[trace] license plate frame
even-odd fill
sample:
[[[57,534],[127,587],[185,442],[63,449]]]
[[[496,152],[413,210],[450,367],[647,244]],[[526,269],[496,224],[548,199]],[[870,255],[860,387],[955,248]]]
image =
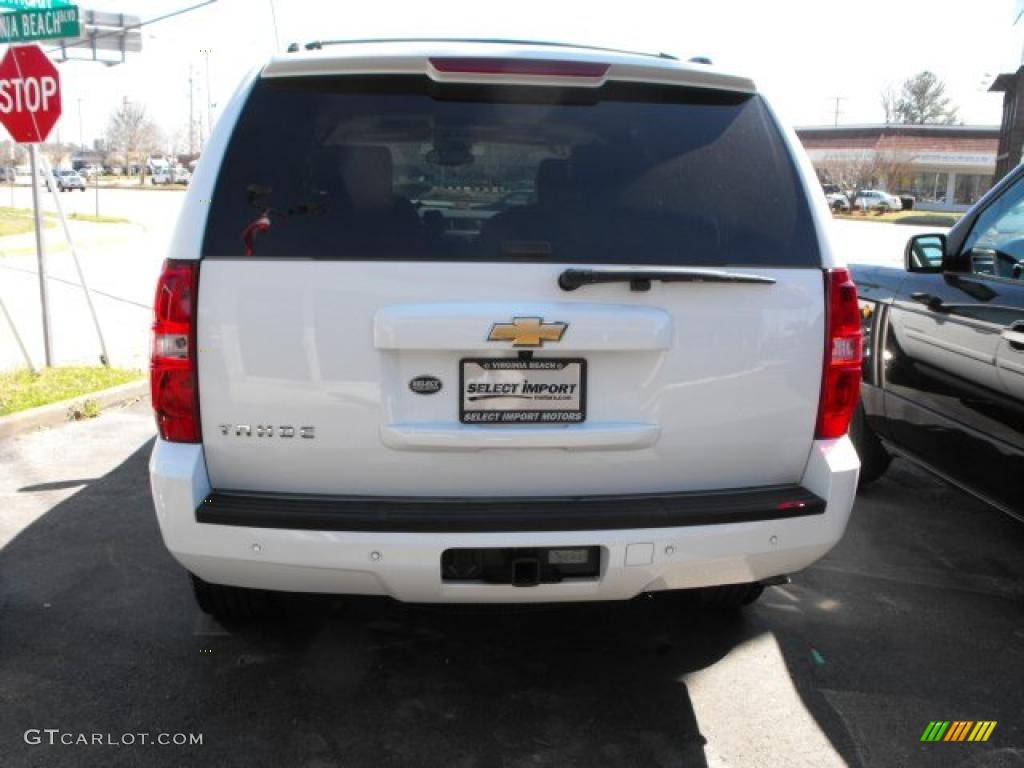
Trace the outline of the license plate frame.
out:
[[[587,360],[579,357],[531,358],[466,357],[459,360],[459,419],[461,423],[472,425],[554,425],[581,424],[586,421],[587,391]],[[579,366],[575,381],[578,391],[578,402],[576,408],[514,408],[510,409],[477,407],[467,407],[467,366],[474,366],[499,372],[540,372],[563,371],[573,366]],[[523,400],[527,398],[518,389],[514,394],[486,395],[479,397]],[[561,402],[557,400],[539,400],[535,395],[547,395],[552,393],[540,392],[529,398],[534,402]],[[519,378],[525,380],[525,375]]]

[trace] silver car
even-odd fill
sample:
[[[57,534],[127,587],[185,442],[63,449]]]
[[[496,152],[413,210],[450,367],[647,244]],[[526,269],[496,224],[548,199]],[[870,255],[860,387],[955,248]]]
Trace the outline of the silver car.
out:
[[[72,170],[60,170],[55,173],[56,184],[59,191],[77,190],[85,191],[85,182],[81,175],[76,171]]]
[[[890,194],[880,190],[860,190],[857,193],[853,202],[853,208],[861,210],[898,211],[902,210],[902,203],[899,197]]]

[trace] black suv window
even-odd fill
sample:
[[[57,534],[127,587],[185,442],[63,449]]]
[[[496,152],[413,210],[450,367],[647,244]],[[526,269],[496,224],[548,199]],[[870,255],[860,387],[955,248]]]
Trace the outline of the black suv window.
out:
[[[257,82],[233,134],[216,185],[203,247],[203,256],[344,259],[506,260],[620,264],[814,266],[820,264],[816,238],[803,188],[772,119],[759,97],[694,89],[613,83],[597,90],[439,85],[421,77],[345,77],[263,79]]]
[[[1024,183],[1018,182],[1003,193],[1001,197],[980,214],[971,231],[963,248],[968,257],[970,271],[976,274],[1018,280],[1024,279]]]

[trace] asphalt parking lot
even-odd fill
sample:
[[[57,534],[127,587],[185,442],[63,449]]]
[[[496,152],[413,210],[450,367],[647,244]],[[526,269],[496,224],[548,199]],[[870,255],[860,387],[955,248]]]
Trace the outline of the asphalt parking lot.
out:
[[[405,605],[378,599],[344,600],[314,597],[287,601],[276,621],[257,628],[220,627],[195,608],[185,577],[161,545],[145,474],[153,434],[147,402],[88,421],[0,442],[0,766],[472,766],[1024,766],[1024,556],[1024,527],[897,460],[888,476],[859,498],[848,534],[834,553],[786,586],[771,588],[757,606],[740,615],[703,612],[687,600],[654,598],[624,604],[479,608]],[[998,720],[988,743],[920,743],[922,732],[931,720]],[[102,734],[107,741],[138,734],[202,734],[202,745],[62,745],[59,734]],[[59,730],[55,745],[26,743],[26,731]]]

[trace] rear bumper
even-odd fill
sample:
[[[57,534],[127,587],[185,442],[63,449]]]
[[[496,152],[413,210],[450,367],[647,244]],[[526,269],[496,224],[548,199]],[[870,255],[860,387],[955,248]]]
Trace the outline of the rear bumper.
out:
[[[195,510],[198,523],[274,529],[394,533],[483,533],[575,531],[659,528],[769,521],[823,514],[826,507],[824,500],[798,485],[787,485],[736,491],[538,498],[435,498],[320,496],[212,491]]]
[[[150,463],[151,482],[161,532],[168,549],[183,566],[208,582],[273,590],[382,595],[410,602],[535,602],[628,599],[642,592],[755,581],[801,570],[827,553],[843,535],[854,499],[859,463],[848,438],[815,443],[800,486],[707,494],[663,494],[622,497],[584,497],[572,500],[478,500],[474,501],[333,499],[211,493],[201,446],[157,442]],[[448,548],[577,547],[601,547],[601,572],[597,578],[526,587],[442,581],[440,569],[441,555]],[[424,520],[423,505],[438,505],[432,523],[416,525],[410,519]],[[785,501],[800,501],[804,506],[777,507]]]

